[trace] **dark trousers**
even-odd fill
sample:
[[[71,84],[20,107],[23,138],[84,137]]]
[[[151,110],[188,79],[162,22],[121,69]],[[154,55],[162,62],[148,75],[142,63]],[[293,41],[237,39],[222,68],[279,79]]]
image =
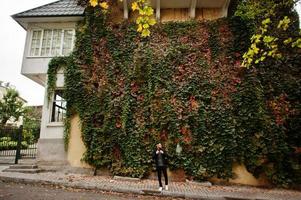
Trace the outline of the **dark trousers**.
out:
[[[168,185],[167,169],[165,166],[164,166],[158,166],[157,169],[158,176],[159,186],[162,187],[162,183],[161,179],[162,173],[163,172],[164,177],[165,181],[165,185]]]

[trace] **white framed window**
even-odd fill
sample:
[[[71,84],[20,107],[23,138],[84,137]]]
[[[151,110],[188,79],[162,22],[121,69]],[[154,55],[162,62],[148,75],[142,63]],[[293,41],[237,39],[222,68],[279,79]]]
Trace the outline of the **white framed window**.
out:
[[[40,52],[38,51],[40,51],[40,47],[42,34],[42,30],[33,30],[32,33],[31,47],[30,50],[30,56],[39,56]]]
[[[62,56],[66,56],[70,54],[73,48],[73,45],[75,37],[75,30],[73,29],[35,29],[37,30],[32,30],[32,35],[31,39],[29,56],[32,57],[47,57]]]
[[[64,37],[63,41],[62,50],[62,55],[67,55],[71,53],[73,46],[73,39],[74,31],[72,30],[64,30],[63,37]]]
[[[52,39],[52,30],[48,29],[44,30],[42,41],[41,52],[41,56],[46,56],[50,54]]]
[[[50,122],[63,122],[65,118],[66,114],[66,101],[63,96],[63,91],[62,89],[58,89],[56,90],[55,90],[52,103],[51,109],[51,113]]]

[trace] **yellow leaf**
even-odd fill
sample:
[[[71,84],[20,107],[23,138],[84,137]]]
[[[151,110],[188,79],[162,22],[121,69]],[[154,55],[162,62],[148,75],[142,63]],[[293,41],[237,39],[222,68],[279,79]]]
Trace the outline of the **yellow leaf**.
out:
[[[283,20],[280,20],[277,27],[278,29],[282,28],[283,30],[287,30],[289,27],[290,21],[291,23],[290,17],[289,19],[286,15]]]
[[[139,24],[138,27],[137,32],[142,32],[143,28],[141,24]]]
[[[262,36],[263,35],[257,34],[256,34],[251,37],[251,41],[255,43],[258,43],[262,40],[260,40]]]
[[[246,53],[244,53],[243,58],[246,59],[248,57]]]
[[[252,44],[251,46],[251,50],[252,49],[254,54],[258,54],[259,50],[259,48],[257,48],[256,44]]]
[[[144,9],[139,9],[139,15],[141,15],[141,16],[145,15],[145,13]]]
[[[89,1],[91,6],[94,7],[96,7],[98,3],[98,0],[91,0]]]
[[[271,22],[270,18],[268,18],[262,21],[263,26],[264,25],[271,23]]]
[[[282,42],[286,45],[292,42],[292,38],[289,38],[285,40]]]
[[[268,54],[268,56],[273,56],[274,52],[275,51],[269,51]]]
[[[101,2],[103,3],[99,3],[100,7],[104,9],[108,9],[109,6],[107,2]]]
[[[147,24],[143,24],[143,28],[145,29],[149,28],[149,25]]]
[[[145,20],[140,16],[139,16],[136,21],[136,24],[140,24]]]
[[[292,47],[294,48],[295,47],[301,48],[301,38],[297,39],[296,41],[292,43]]]
[[[156,24],[156,20],[152,18],[151,19],[150,18],[148,22],[150,26],[152,26]]]
[[[147,6],[145,7],[144,8],[145,15],[150,16],[152,15],[154,11],[151,7]]]
[[[144,29],[142,32],[141,36],[143,37],[147,37],[150,36],[150,32],[149,29]]]
[[[275,38],[276,37],[270,36],[264,36],[263,41],[266,43],[270,43],[274,41],[276,41]]]
[[[131,7],[133,11],[140,9],[139,8],[139,6],[137,2],[133,2],[132,5],[132,7]]]

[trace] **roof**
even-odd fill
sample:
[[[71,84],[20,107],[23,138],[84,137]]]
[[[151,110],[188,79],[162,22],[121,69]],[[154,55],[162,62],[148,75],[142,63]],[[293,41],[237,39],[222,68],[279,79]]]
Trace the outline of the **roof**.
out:
[[[84,13],[84,7],[77,5],[77,0],[60,0],[44,5],[25,11],[15,14],[11,17],[16,18],[37,17],[48,17],[69,16],[82,16]]]

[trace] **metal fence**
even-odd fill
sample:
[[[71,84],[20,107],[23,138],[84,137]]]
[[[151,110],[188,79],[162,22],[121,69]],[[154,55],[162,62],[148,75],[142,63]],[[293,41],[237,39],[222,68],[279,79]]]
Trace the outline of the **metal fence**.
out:
[[[17,164],[18,163],[18,159],[25,158],[35,158],[37,154],[37,143],[39,136],[39,132],[40,132],[39,128],[33,128],[29,129],[29,128],[25,129],[24,130],[22,126],[18,128],[16,127],[0,127],[0,160],[2,160],[2,162],[9,161],[13,159],[14,159],[14,163]]]

